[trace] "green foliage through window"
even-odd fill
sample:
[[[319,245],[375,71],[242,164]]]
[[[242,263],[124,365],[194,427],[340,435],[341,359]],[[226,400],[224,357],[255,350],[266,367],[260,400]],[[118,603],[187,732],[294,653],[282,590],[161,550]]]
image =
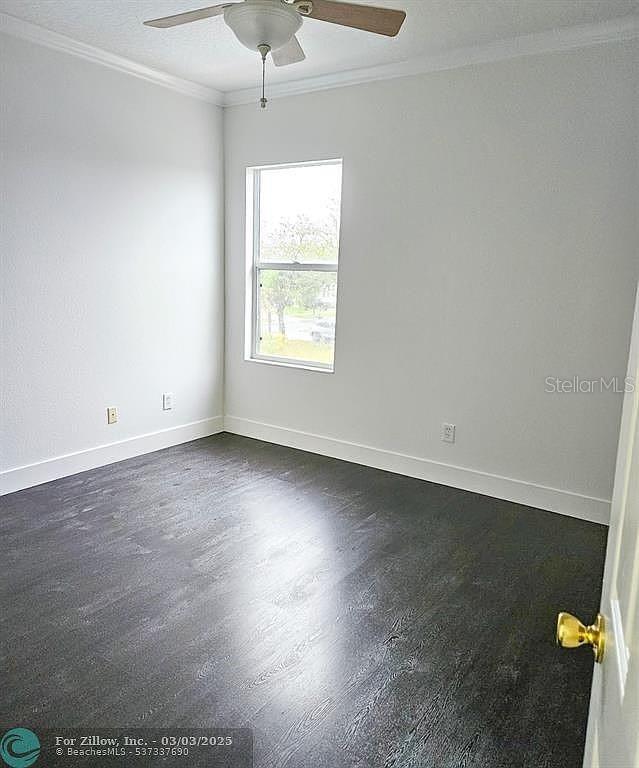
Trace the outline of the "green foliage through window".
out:
[[[253,219],[259,222],[260,232],[254,255],[257,305],[255,351],[258,356],[315,364],[332,368],[334,355],[340,213],[341,163],[324,164],[256,170],[259,193]]]

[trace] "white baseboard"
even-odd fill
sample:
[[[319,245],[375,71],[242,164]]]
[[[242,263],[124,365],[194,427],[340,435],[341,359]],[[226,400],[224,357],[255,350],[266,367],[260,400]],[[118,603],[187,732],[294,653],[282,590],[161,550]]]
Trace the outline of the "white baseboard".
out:
[[[224,431],[319,454],[485,495],[606,525],[609,523],[610,501],[603,499],[471,469],[430,460],[333,438],[232,416],[224,416]]]
[[[307,451],[498,498],[606,525],[609,521],[610,501],[573,492],[368,446],[233,416],[218,416],[60,456],[0,472],[0,495],[9,493],[91,469],[225,431]]]
[[[0,495],[2,495],[95,468],[221,432],[223,428],[223,416],[217,416],[133,437],[123,440],[63,455],[26,465],[5,470],[0,473]]]

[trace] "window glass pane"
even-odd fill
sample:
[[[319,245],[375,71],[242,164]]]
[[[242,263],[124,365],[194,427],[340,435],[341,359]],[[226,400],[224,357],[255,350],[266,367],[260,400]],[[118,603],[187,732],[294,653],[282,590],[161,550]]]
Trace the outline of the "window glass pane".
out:
[[[259,269],[258,301],[259,322],[257,348],[258,355],[315,363],[332,367],[334,355],[337,281],[337,272],[275,270],[271,269]]]
[[[264,169],[260,170],[259,219],[259,262],[338,262],[338,251],[342,167],[340,163],[282,168]]]

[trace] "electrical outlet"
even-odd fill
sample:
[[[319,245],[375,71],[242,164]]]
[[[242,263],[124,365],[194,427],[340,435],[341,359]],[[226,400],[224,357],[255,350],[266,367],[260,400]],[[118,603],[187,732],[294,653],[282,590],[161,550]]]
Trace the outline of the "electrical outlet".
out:
[[[456,425],[448,423],[442,423],[441,440],[449,443],[454,443],[456,434]]]
[[[173,407],[173,402],[174,396],[172,392],[163,394],[163,410],[171,410]]]
[[[107,410],[107,423],[112,424],[117,423],[118,419],[117,407],[108,407]]]

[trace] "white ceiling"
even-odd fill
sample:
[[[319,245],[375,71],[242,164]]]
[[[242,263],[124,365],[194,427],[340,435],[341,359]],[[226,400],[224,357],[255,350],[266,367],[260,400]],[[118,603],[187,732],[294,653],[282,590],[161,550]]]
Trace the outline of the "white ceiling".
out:
[[[397,38],[389,38],[306,19],[298,35],[307,55],[306,61],[280,69],[270,68],[269,82],[284,82],[376,65],[403,61],[418,56],[441,54],[462,47],[490,43],[520,35],[609,20],[639,12],[639,0],[372,0],[371,4],[406,9],[407,18]],[[214,0],[0,0],[0,11],[165,72],[224,92],[258,85],[260,60],[238,42],[220,17],[165,30],[144,27],[141,21],[210,5]]]

